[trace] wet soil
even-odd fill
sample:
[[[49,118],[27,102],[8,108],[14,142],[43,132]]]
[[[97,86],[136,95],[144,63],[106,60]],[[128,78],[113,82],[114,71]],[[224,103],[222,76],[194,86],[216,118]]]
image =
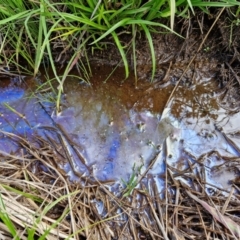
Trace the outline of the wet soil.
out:
[[[30,77],[17,77],[9,78],[1,76],[0,83],[0,153],[2,160],[10,154],[16,156],[38,156],[33,150],[40,147],[39,155],[49,157],[47,149],[53,149],[53,164],[57,169],[61,169],[70,182],[87,186],[88,180],[92,185],[98,181],[106,184],[116,196],[121,196],[133,174],[140,183],[140,189],[145,189],[165,207],[165,199],[164,191],[168,191],[169,197],[168,209],[173,212],[165,213],[172,217],[178,211],[182,211],[182,223],[182,231],[188,227],[185,223],[187,210],[195,216],[198,209],[190,210],[189,199],[184,191],[189,188],[198,193],[205,193],[225,205],[226,199],[218,197],[223,195],[228,196],[229,192],[234,190],[238,195],[240,168],[239,162],[240,146],[239,111],[240,107],[239,82],[240,70],[238,31],[234,29],[232,48],[227,50],[229,32],[222,29],[220,24],[213,32],[182,78],[170,101],[168,100],[178,81],[199,46],[199,40],[205,36],[196,32],[193,27],[189,27],[188,38],[184,40],[172,35],[154,36],[154,43],[156,47],[157,67],[155,78],[151,82],[151,59],[147,43],[143,38],[138,43],[137,59],[138,65],[137,71],[138,75],[137,81],[132,71],[129,78],[125,79],[124,68],[120,65],[109,78],[109,74],[120,61],[119,55],[114,47],[107,52],[98,52],[89,60],[92,67],[91,85],[70,77],[66,78],[60,113],[56,113],[54,102],[54,92],[36,90],[40,83],[45,81],[44,76],[34,79]],[[140,211],[138,218],[150,219],[149,202],[145,203],[140,195],[134,194],[134,201],[128,200],[127,205],[135,206],[135,211]],[[99,194],[91,203],[95,208],[94,216],[106,217],[109,207]],[[40,162],[34,165],[31,170],[34,174],[45,176],[42,172],[49,174],[49,169]],[[176,198],[179,184],[185,189],[180,195],[181,209],[172,208]],[[110,222],[109,226],[114,232],[117,224],[119,230],[126,223],[126,219],[119,218],[119,223]],[[153,239],[146,230],[137,230],[137,236],[143,236],[143,239]],[[122,239],[131,239],[131,227],[126,227],[130,236]],[[153,220],[149,226],[154,226],[152,230],[157,229]],[[182,33],[187,37],[187,30],[183,28]],[[132,55],[127,57],[132,66]],[[71,75],[80,73],[72,71]],[[44,143],[43,149],[39,142]],[[208,28],[202,30],[205,34]],[[205,218],[209,220],[208,214]],[[221,41],[216,36],[220,37]]]
[[[238,132],[240,131],[238,124],[240,118],[238,101],[231,96],[232,101],[226,101],[230,92],[220,89],[216,71],[216,64],[214,63],[215,68],[206,68],[207,64],[195,66],[194,71],[190,69],[191,79],[182,81],[167,107],[166,104],[176,82],[169,77],[167,81],[156,81],[152,84],[147,81],[138,81],[137,86],[133,73],[125,80],[123,68],[118,68],[113,74],[107,83],[104,81],[112,70],[112,66],[103,66],[97,63],[92,67],[93,73],[90,85],[69,77],[65,85],[61,112],[57,114],[54,110],[54,105],[51,101],[51,93],[38,94],[29,96],[30,92],[29,87],[34,88],[35,80],[27,77],[22,84],[17,84],[16,80],[2,81],[0,105],[1,139],[1,153],[5,152],[17,154],[25,149],[14,139],[10,140],[4,132],[12,133],[25,137],[31,142],[35,135],[48,141],[52,138],[58,144],[62,144],[57,134],[63,135],[68,149],[70,158],[58,158],[57,163],[66,173],[71,181],[79,181],[80,176],[93,178],[104,182],[112,181],[121,185],[130,178],[134,168],[139,170],[138,174],[143,176],[147,173],[157,178],[160,192],[166,166],[171,167],[176,176],[188,169],[190,163],[205,173],[203,178],[211,192],[216,188],[229,190],[232,184],[239,175],[238,163],[228,164],[240,156]],[[172,65],[171,70],[177,75],[181,74],[180,68]],[[213,66],[212,62],[207,66]],[[76,152],[73,145],[77,148]]]

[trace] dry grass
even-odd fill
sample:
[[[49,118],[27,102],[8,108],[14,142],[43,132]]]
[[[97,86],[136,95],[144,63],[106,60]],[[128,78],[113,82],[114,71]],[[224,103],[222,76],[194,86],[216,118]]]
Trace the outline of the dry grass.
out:
[[[38,147],[26,139],[21,138],[8,134],[6,137],[20,141],[21,149],[17,154],[1,154],[0,175],[0,191],[3,204],[1,208],[1,214],[7,214],[14,225],[19,239],[38,239],[41,235],[43,239],[155,239],[175,239],[179,240],[186,239],[239,239],[240,235],[239,227],[240,221],[239,216],[240,196],[236,192],[240,189],[234,184],[231,192],[216,191],[211,195],[206,195],[204,179],[194,172],[194,166],[190,165],[186,171],[180,172],[176,169],[167,168],[167,171],[163,177],[166,187],[161,193],[157,186],[158,179],[151,176],[140,177],[138,187],[133,190],[131,196],[123,197],[124,191],[115,196],[110,190],[109,185],[84,178],[78,183],[70,183],[65,173],[56,164],[60,155],[54,145],[37,137]],[[4,223],[0,221],[0,239],[12,239],[9,229]],[[32,238],[29,237],[32,230]]]

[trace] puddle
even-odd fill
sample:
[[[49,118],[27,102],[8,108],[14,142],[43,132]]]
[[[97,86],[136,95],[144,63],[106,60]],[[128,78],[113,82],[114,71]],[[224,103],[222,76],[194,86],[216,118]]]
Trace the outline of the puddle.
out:
[[[43,103],[47,111],[43,109],[37,98],[28,98],[28,92],[19,86],[11,85],[2,87],[0,91],[0,130],[28,137],[38,135],[47,140],[53,132],[45,127],[55,128],[60,127],[67,139],[76,145],[81,158],[74,151],[70,150],[73,164],[66,162],[60,166],[65,169],[71,180],[78,180],[71,167],[84,176],[92,175],[101,181],[118,180],[123,179],[128,180],[132,173],[133,167],[141,169],[141,173],[145,172],[153,160],[157,157],[156,161],[148,173],[158,177],[165,173],[165,162],[173,169],[184,172],[191,165],[196,167],[196,171],[201,171],[209,189],[213,186],[230,190],[232,181],[239,176],[237,161],[232,161],[240,156],[238,148],[240,142],[238,121],[240,121],[239,112],[231,113],[219,103],[219,91],[215,80],[205,74],[198,73],[190,85],[183,85],[179,87],[170,105],[163,112],[164,106],[173,88],[171,84],[163,88],[158,84],[151,85],[142,81],[135,86],[133,77],[124,81],[122,77],[122,68],[116,71],[107,83],[103,83],[109,71],[108,67],[97,66],[90,86],[70,78],[66,79],[65,92],[61,114],[55,115],[52,106]],[[0,151],[17,153],[19,147],[15,142],[10,140],[1,133],[0,138]],[[231,161],[234,166],[229,167]],[[162,185],[160,178],[158,185]]]

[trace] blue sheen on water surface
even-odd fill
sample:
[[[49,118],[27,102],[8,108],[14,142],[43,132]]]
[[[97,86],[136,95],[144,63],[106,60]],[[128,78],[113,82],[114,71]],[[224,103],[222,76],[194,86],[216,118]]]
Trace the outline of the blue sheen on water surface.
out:
[[[24,96],[24,90],[19,88],[9,87],[7,88],[3,88],[5,89],[0,90],[0,104],[10,102],[16,101],[20,99]]]

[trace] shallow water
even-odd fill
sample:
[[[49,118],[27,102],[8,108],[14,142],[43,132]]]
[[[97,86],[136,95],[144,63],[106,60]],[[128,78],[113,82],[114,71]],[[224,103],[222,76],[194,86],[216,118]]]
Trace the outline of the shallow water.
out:
[[[134,97],[134,92],[140,92],[143,97],[146,86],[135,89],[129,82],[121,83],[117,82],[107,83],[95,83],[91,86],[85,86],[69,80],[65,87],[66,99],[66,105],[60,115],[53,118],[57,123],[62,125],[77,145],[81,145],[83,150],[82,153],[88,165],[93,166],[93,173],[98,179],[105,180],[116,180],[121,178],[126,179],[132,172],[133,166],[139,167],[143,164],[142,170],[144,171],[146,167],[154,157],[165,140],[174,128],[169,121],[165,120],[158,126],[160,114],[152,110],[148,101],[140,110],[138,103],[142,101],[141,97]],[[132,93],[125,95],[125,89],[131,89]]]
[[[75,170],[86,176],[91,174],[96,178],[102,181],[125,179],[127,181],[131,175],[134,167],[140,169],[143,174],[157,155],[157,160],[148,173],[158,177],[164,176],[166,162],[173,169],[179,172],[185,172],[191,164],[198,171],[202,171],[204,180],[209,184],[208,189],[213,189],[212,185],[221,188],[229,189],[233,180],[239,175],[235,165],[232,169],[227,168],[226,162],[240,155],[238,148],[240,141],[237,133],[239,129],[238,123],[240,116],[238,112],[229,114],[229,111],[223,108],[219,101],[218,88],[214,79],[199,72],[189,85],[181,85],[175,93],[170,105],[163,109],[174,86],[170,83],[164,87],[158,84],[139,82],[136,87],[134,77],[124,81],[121,68],[115,72],[107,83],[102,82],[107,76],[108,68],[96,67],[90,86],[70,78],[66,79],[65,92],[61,113],[55,114],[53,106],[44,104],[44,108],[51,108],[46,112],[36,98],[28,98],[28,91],[18,86],[3,86],[0,92],[0,130],[15,133],[23,136],[40,135],[44,138],[46,134],[46,126],[56,127],[55,123],[67,134],[69,139],[77,145],[83,159],[81,162],[76,154],[72,153]],[[17,152],[18,145],[6,139],[2,133],[0,140],[0,150],[7,152]],[[78,180],[67,161],[63,166],[71,180]],[[161,186],[161,179],[159,179],[159,186]],[[180,175],[175,176],[181,179]],[[11,110],[9,106],[15,110]]]

